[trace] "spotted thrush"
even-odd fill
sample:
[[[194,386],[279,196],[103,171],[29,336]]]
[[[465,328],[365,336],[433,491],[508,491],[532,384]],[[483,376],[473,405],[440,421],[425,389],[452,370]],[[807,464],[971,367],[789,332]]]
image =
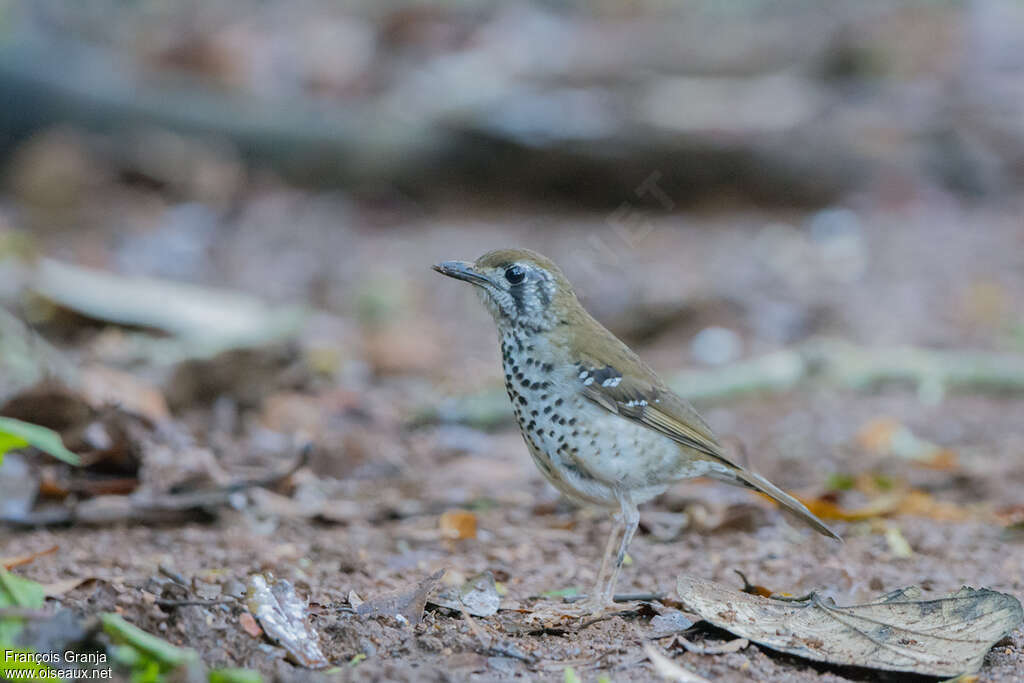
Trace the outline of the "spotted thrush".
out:
[[[611,603],[618,575],[639,519],[637,505],[655,497],[679,480],[703,476],[754,489],[764,494],[826,536],[842,540],[802,504],[760,476],[731,461],[707,424],[687,401],[671,391],[642,360],[584,309],[561,270],[548,258],[526,249],[503,249],[486,253],[474,262],[449,261],[433,266],[441,274],[472,283],[491,312],[499,331],[506,386],[521,431],[532,458],[546,479],[568,498],[616,510],[615,521],[594,590],[585,609],[598,614]]]

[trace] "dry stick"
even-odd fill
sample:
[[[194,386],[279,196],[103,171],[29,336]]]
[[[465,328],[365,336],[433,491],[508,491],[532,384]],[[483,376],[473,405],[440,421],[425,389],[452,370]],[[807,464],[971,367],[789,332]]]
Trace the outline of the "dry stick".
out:
[[[269,488],[285,480],[308,463],[312,445],[305,444],[295,461],[283,470],[271,473],[261,478],[249,479],[231,483],[219,488],[178,494],[157,495],[149,499],[137,500],[130,496],[110,496],[84,501],[75,507],[63,508],[56,512],[9,521],[18,525],[31,527],[73,523],[106,524],[127,521],[139,523],[168,521],[179,518],[186,513],[228,505],[235,494],[256,487]],[[104,505],[96,506],[94,501],[105,500]]]
[[[192,599],[172,600],[174,599],[156,599],[155,604],[162,607],[169,607],[174,608],[188,606],[212,606],[233,604],[237,603],[237,599],[222,599],[214,600]]]
[[[628,602],[639,601],[646,602],[662,600],[666,597],[666,593],[660,592],[651,592],[647,593],[636,593],[616,594],[612,597],[614,602]],[[584,594],[564,597],[563,601],[569,604],[580,601],[585,600],[588,596]]]
[[[59,550],[59,545],[54,545],[41,551],[15,557],[0,559],[0,563],[5,569],[9,570],[21,566],[29,564],[40,557],[54,553]]]

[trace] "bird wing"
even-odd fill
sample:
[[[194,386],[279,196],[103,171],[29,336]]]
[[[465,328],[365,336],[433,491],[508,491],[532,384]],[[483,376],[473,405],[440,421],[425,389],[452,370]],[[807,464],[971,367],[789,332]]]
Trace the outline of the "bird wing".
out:
[[[711,429],[688,402],[667,388],[636,356],[629,359],[630,374],[621,373],[615,366],[590,359],[580,364],[578,377],[585,397],[609,411],[661,433],[686,447],[732,467],[739,467],[727,458]]]
[[[821,533],[840,541],[841,537],[821,521],[802,503],[761,476],[738,465],[727,458],[710,428],[689,403],[666,387],[655,373],[620,342],[606,346],[606,360],[591,355],[578,364],[578,379],[584,396],[609,411],[647,427],[670,438],[683,446],[728,466],[730,470],[708,475],[728,483],[745,486],[762,492]],[[624,375],[615,366],[630,368],[630,372]]]

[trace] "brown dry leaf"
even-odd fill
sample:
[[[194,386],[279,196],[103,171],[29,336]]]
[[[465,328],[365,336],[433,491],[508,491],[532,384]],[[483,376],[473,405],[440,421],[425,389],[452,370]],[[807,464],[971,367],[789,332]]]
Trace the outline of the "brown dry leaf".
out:
[[[837,606],[831,601],[812,596],[807,601],[783,601],[749,595],[726,586],[694,577],[679,576],[677,589],[681,602],[712,624],[767,647],[816,661],[946,677],[977,671],[991,647],[1018,627],[1024,619],[1021,603],[1012,596],[985,589],[962,588],[955,593],[933,600],[922,600],[920,588],[911,587],[889,593],[870,603],[850,606]]]
[[[281,645],[296,664],[313,669],[325,668],[330,663],[320,648],[318,635],[308,623],[306,603],[299,599],[292,584],[285,580],[268,579],[262,575],[254,575],[249,578],[246,596],[246,604],[250,612],[256,617],[269,638]]]
[[[925,467],[942,470],[956,470],[959,465],[956,453],[933,443],[914,434],[910,429],[892,417],[883,416],[874,418],[865,423],[857,435],[857,442],[864,450],[881,455],[891,455],[906,459]]]
[[[60,597],[83,584],[94,579],[94,577],[75,577],[41,585],[42,586],[46,597]]]
[[[874,453],[883,454],[888,452],[894,435],[902,428],[901,423],[894,418],[884,416],[871,419],[863,425],[857,435],[856,439],[861,448]]]
[[[734,569],[733,571],[740,577],[744,584],[742,591],[749,594],[762,596],[763,597],[771,597],[774,592],[761,585],[751,584],[744,573],[739,570]]]
[[[80,377],[80,389],[86,401],[95,409],[111,405],[118,405],[128,412],[143,416],[155,422],[160,422],[170,417],[169,409],[162,393],[156,388],[131,374],[100,366],[92,366],[82,370]]]
[[[439,524],[442,535],[446,538],[458,540],[476,538],[477,534],[477,519],[475,514],[471,512],[463,510],[450,510],[443,513],[440,517]]]
[[[827,520],[837,520],[854,522],[874,519],[891,515],[910,515],[945,521],[962,521],[974,516],[970,510],[955,504],[936,500],[926,492],[913,489],[906,489],[885,494],[858,508],[847,509],[827,498],[797,498],[802,502],[819,518]]]
[[[971,518],[975,515],[968,509],[953,503],[937,501],[928,493],[917,490],[908,490],[896,510],[896,514],[915,515],[943,521],[963,521]]]
[[[243,612],[239,618],[239,622],[245,632],[255,638],[260,638],[263,634],[263,630],[259,625],[254,616],[249,612]]]
[[[877,498],[866,505],[855,509],[844,509],[836,503],[826,498],[802,498],[797,496],[798,500],[806,505],[813,514],[824,520],[861,521],[872,519],[890,514],[897,510],[903,496],[899,494],[891,494]]]
[[[415,625],[421,621],[428,594],[434,589],[445,573],[445,569],[441,569],[422,580],[414,586],[389,592],[366,600],[355,609],[357,616],[394,616],[399,615],[411,624]]]

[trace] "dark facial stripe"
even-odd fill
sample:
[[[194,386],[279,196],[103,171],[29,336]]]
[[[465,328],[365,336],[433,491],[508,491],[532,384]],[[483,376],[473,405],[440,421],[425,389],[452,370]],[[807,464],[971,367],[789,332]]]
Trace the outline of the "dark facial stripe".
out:
[[[537,292],[542,305],[546,309],[549,305],[551,300],[551,296],[548,290],[550,282],[545,278],[542,282],[538,283]]]
[[[524,288],[520,285],[514,285],[510,287],[509,291],[513,298],[518,315],[524,315],[525,313]]]

